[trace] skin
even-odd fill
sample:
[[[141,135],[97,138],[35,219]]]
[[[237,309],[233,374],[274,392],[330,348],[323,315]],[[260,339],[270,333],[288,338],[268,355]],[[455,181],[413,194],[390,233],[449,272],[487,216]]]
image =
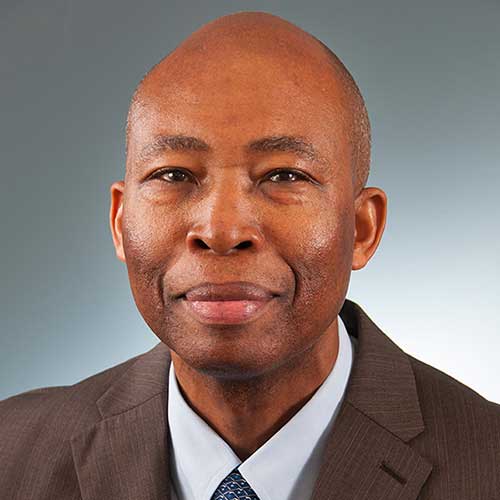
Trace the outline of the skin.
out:
[[[133,295],[141,315],[159,339],[169,347],[181,391],[188,404],[228,443],[241,460],[245,460],[283,426],[309,400],[334,367],[338,352],[338,314],[346,297],[351,271],[364,267],[374,253],[383,234],[388,200],[382,189],[358,185],[352,163],[352,109],[345,83],[317,40],[289,22],[265,13],[241,13],[223,17],[201,28],[151,70],[141,82],[130,109],[125,180],[111,184],[110,224],[117,257],[126,264]],[[258,318],[241,325],[205,325],[193,319],[173,296],[203,281],[223,282],[241,279],[257,283],[281,293]],[[266,137],[299,137],[314,147],[315,156],[298,151],[282,140],[281,149],[251,150],[247,144]],[[168,142],[176,148],[150,148],[155,136],[189,136],[204,141],[209,149],[193,148],[194,140]],[[304,173],[291,178],[287,172],[275,176],[277,167]],[[167,175],[164,168],[181,169]]]

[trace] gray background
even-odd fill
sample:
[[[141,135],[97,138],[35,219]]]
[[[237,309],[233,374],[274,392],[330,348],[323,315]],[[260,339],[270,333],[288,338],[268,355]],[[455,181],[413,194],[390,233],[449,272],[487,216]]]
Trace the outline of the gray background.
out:
[[[389,197],[389,216],[382,244],[367,268],[353,273],[348,297],[358,302],[389,336],[407,352],[457,378],[491,400],[500,402],[499,347],[499,226],[498,221],[500,82],[500,3],[494,0],[356,1],[222,2],[101,0],[2,0],[0,11],[0,152],[1,170],[0,195],[1,247],[0,399],[35,387],[70,384],[151,348],[158,342],[137,311],[130,290],[125,266],[116,259],[108,227],[109,185],[124,175],[124,125],[129,98],[137,82],[149,68],[199,26],[221,15],[240,10],[263,10],[283,16],[321,39],[340,56],[359,84],[367,103],[373,127],[372,170],[368,184],[381,186]]]

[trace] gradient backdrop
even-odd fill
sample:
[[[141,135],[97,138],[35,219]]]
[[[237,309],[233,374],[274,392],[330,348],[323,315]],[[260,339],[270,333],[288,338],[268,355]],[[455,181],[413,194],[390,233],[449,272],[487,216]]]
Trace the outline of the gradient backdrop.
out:
[[[158,341],[137,312],[130,290],[125,266],[116,259],[108,225],[109,185],[124,175],[124,125],[129,98],[142,75],[200,25],[223,14],[243,10],[263,10],[283,16],[321,39],[339,55],[359,84],[367,104],[373,127],[372,170],[368,184],[382,187],[389,197],[389,214],[384,239],[368,267],[353,274],[348,297],[358,302],[379,326],[405,351],[458,379],[491,400],[500,402],[499,278],[500,88],[500,2],[496,0],[352,1],[257,1],[253,2],[129,0],[2,0],[0,6],[0,236],[0,399],[37,387],[71,384],[153,347]]]

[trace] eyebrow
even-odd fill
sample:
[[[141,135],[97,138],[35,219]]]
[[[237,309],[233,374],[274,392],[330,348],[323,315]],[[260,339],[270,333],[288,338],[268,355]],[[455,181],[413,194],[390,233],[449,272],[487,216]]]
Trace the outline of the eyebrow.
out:
[[[303,137],[283,135],[284,136],[271,136],[252,141],[246,145],[246,150],[250,152],[290,152],[309,160],[324,162],[325,161],[310,142],[306,141]],[[195,137],[182,135],[159,135],[142,149],[140,155],[141,160],[147,161],[160,154],[165,151],[184,151],[207,152],[211,151],[211,147],[207,143],[200,139]]]
[[[319,154],[311,143],[300,137],[290,136],[271,136],[253,141],[246,146],[249,151],[260,152],[290,152],[309,160],[320,160],[321,158]]]
[[[195,137],[180,135],[159,135],[150,143],[145,146],[141,151],[140,156],[141,160],[146,161],[167,150],[174,151],[189,151],[206,152],[211,150],[210,146],[203,141]]]

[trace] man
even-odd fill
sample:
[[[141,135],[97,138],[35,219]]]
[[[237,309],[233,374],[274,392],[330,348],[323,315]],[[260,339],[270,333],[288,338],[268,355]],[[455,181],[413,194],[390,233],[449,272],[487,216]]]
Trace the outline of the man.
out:
[[[125,180],[111,185],[110,225],[118,259],[126,263],[133,295],[140,313],[161,342],[150,351],[71,386],[38,389],[4,400],[0,406],[0,491],[5,499],[162,499],[201,500],[239,498],[269,500],[385,499],[486,500],[500,499],[500,407],[449,376],[404,353],[346,296],[351,270],[363,269],[377,248],[384,229],[387,201],[382,189],[367,186],[370,137],[369,124],[362,97],[346,68],[323,44],[294,25],[265,13],[241,13],[223,17],[199,29],[147,74],[134,93],[127,122],[127,156]]]

